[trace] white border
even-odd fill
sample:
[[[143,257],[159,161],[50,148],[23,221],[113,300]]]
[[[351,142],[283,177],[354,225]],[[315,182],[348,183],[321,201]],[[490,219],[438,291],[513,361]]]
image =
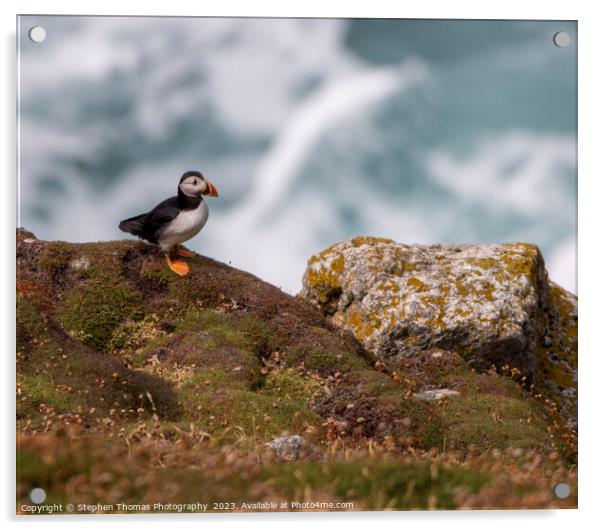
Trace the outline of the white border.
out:
[[[552,1],[499,0],[495,3],[470,0],[405,2],[389,0],[307,0],[297,3],[261,0],[207,2],[176,0],[147,0],[140,2],[125,0],[4,1],[0,5],[1,42],[2,116],[0,158],[3,162],[1,211],[3,243],[1,322],[0,337],[4,337],[4,377],[2,417],[3,421],[2,454],[5,459],[1,484],[2,512],[8,522],[25,528],[43,521],[14,517],[14,319],[14,239],[16,183],[15,174],[15,20],[15,14],[74,14],[200,16],[306,16],[333,17],[540,19],[579,20],[579,224],[580,362],[579,367],[580,451],[579,510],[562,511],[484,512],[311,514],[278,514],[210,516],[135,516],[127,519],[117,516],[84,519],[86,526],[94,528],[110,523],[113,528],[165,527],[166,523],[194,527],[238,528],[249,525],[265,528],[301,528],[315,523],[340,524],[350,528],[363,528],[368,522],[387,527],[404,527],[444,526],[448,529],[527,527],[563,528],[577,524],[584,529],[593,526],[600,493],[600,448],[602,444],[598,389],[602,372],[599,329],[602,316],[601,267],[600,205],[602,172],[600,167],[601,139],[600,127],[602,87],[600,73],[601,23],[592,0]],[[51,528],[64,528],[64,521],[45,519],[43,524]]]

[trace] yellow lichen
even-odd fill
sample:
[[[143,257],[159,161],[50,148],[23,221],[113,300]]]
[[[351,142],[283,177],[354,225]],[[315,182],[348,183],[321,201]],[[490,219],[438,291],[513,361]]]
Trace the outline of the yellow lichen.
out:
[[[344,255],[340,254],[328,262],[326,266],[322,264],[319,267],[315,265],[319,258],[313,256],[310,260],[310,265],[307,270],[306,275],[306,280],[308,284],[315,292],[319,303],[327,303],[340,288],[340,284],[341,276],[344,270]]]
[[[408,286],[413,288],[416,292],[423,292],[427,290],[429,286],[417,278],[413,277],[412,277],[407,280],[407,284]]]
[[[459,295],[464,297],[468,295],[469,291],[466,287],[460,280],[456,279],[455,283],[456,289]]]
[[[363,245],[373,245],[381,243],[388,244],[392,244],[396,243],[393,240],[384,238],[364,236],[357,236],[353,238],[348,242],[354,247],[359,247]]]
[[[378,313],[372,312],[365,316],[361,314],[352,306],[347,312],[345,316],[345,324],[352,332],[358,340],[363,341],[371,337],[377,329],[379,329],[383,326],[383,322]]]
[[[498,263],[497,259],[491,258],[484,258],[466,257],[465,261],[479,268],[487,270],[491,268],[491,267],[495,267]]]
[[[548,292],[549,310],[542,317],[542,321],[539,331],[540,335],[537,348],[538,366],[536,377],[538,384],[547,390],[552,400],[558,403],[569,416],[576,414],[576,394],[573,396],[557,393],[563,389],[576,389],[577,353],[578,348],[577,339],[577,321],[576,310],[569,294],[557,285],[550,283]]]
[[[390,280],[379,284],[376,288],[378,291],[385,292],[390,292],[397,293],[400,291],[400,287],[398,283],[396,281]]]
[[[446,325],[444,319],[446,312],[446,300],[445,296],[438,296],[428,295],[423,298],[423,301],[430,306],[433,311],[432,319],[430,320],[433,324],[433,325],[438,327],[440,331],[446,330]]]
[[[358,340],[363,340],[363,324],[361,315],[355,310],[352,306],[347,313],[346,318],[347,323]]]

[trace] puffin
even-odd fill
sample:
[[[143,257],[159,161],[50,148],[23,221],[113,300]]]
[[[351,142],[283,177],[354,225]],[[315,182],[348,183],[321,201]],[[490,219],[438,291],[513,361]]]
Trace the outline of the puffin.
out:
[[[157,246],[163,251],[169,268],[178,275],[183,276],[189,274],[189,266],[183,259],[172,259],[172,250],[180,257],[193,257],[194,253],[183,248],[181,244],[197,235],[207,222],[209,210],[202,196],[219,197],[216,187],[199,171],[186,171],[181,177],[179,182],[177,196],[171,197],[161,202],[148,212],[123,220],[119,224],[119,229],[136,236],[147,243]]]

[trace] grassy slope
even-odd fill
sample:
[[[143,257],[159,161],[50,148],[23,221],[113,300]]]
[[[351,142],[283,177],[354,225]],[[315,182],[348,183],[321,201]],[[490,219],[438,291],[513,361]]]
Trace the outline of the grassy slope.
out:
[[[574,435],[561,431],[551,406],[533,396],[513,380],[494,373],[476,374],[457,356],[446,352],[435,361],[427,356],[391,374],[373,362],[354,339],[335,330],[316,309],[245,273],[200,256],[190,260],[192,273],[184,279],[171,274],[153,249],[131,242],[76,244],[37,241],[25,242],[27,233],[18,233],[17,365],[18,495],[20,502],[36,484],[49,490],[49,501],[94,502],[128,498],[130,502],[205,500],[354,500],[356,509],[481,507],[575,505],[576,495],[564,501],[553,500],[552,486],[562,479],[576,489]],[[263,444],[284,433],[304,435],[322,454],[296,463],[279,463]],[[444,386],[461,391],[461,396],[433,403],[412,400],[413,391]]]

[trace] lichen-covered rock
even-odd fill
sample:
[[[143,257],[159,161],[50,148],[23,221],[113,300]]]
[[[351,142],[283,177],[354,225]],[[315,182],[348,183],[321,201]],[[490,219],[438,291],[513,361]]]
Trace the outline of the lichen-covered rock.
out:
[[[537,355],[536,383],[547,396],[551,397],[558,406],[563,414],[568,417],[569,426],[577,428],[577,386],[578,316],[577,297],[563,289],[555,283],[550,282],[540,319],[538,325],[540,332],[538,337],[539,341],[536,347]]]
[[[514,367],[548,393],[573,423],[576,409],[577,317],[576,297],[549,281],[542,256],[537,246],[525,243],[478,245],[407,245],[380,238],[358,237],[336,244],[310,258],[303,280],[302,296],[314,302],[336,325],[351,331],[375,356],[393,363],[431,348],[457,351],[474,369],[483,370],[493,365]]]

